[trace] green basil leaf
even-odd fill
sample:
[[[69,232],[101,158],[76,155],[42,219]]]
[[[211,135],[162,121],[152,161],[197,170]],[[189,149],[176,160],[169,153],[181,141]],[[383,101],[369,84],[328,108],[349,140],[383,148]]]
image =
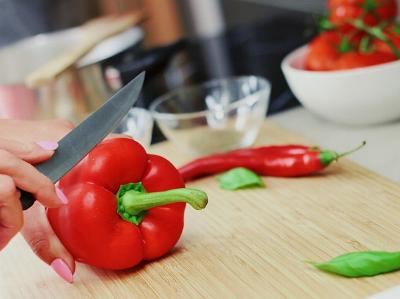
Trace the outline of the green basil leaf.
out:
[[[240,167],[232,169],[225,173],[217,177],[219,182],[219,186],[223,189],[228,190],[234,190],[248,188],[265,187],[265,183],[263,182],[262,178],[252,171],[245,168]]]
[[[320,270],[347,277],[357,277],[374,276],[380,274],[394,271],[400,269],[400,252],[369,251],[365,251],[361,252],[353,252],[341,255],[332,259],[329,261],[321,263],[308,262]]]

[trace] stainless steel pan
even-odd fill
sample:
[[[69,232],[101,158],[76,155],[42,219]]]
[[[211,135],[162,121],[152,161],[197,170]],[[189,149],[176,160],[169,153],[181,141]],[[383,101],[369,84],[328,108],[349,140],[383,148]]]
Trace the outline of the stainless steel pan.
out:
[[[140,27],[133,27],[102,42],[81,59],[76,65],[68,69],[51,82],[36,89],[30,89],[23,83],[26,75],[64,50],[73,47],[81,38],[79,29],[75,28],[48,34],[43,34],[25,39],[12,45],[0,49],[0,118],[34,119],[65,118],[77,123],[84,119],[88,114],[100,106],[115,90],[112,85],[112,80],[107,80],[104,72],[107,61],[125,51],[129,50],[132,56],[141,49],[144,33]]]

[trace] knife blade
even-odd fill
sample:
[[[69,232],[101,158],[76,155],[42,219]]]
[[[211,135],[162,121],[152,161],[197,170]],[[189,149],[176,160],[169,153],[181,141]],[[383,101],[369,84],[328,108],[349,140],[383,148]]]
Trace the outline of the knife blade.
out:
[[[68,134],[59,141],[59,145],[52,158],[42,163],[35,165],[36,169],[48,177],[55,183],[85,156],[117,126],[136,101],[139,95],[144,82],[145,72],[142,72],[115,94],[105,103]],[[35,200],[34,196],[30,193],[20,189],[21,193],[20,199],[23,209],[25,210],[32,206]]]

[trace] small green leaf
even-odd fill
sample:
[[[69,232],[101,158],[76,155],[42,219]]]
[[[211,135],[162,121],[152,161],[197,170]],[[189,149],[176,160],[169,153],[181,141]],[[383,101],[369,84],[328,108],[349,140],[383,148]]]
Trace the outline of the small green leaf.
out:
[[[363,21],[359,19],[356,19],[348,22],[358,29],[367,33],[375,38],[376,38],[386,43],[393,53],[396,55],[397,59],[400,59],[400,51],[396,46],[384,32],[380,26],[371,27],[366,25]]]
[[[336,27],[332,22],[331,23],[327,17],[323,17],[325,18],[321,18],[319,23],[319,27],[323,30],[332,30],[336,28]]]
[[[351,24],[359,29],[363,29],[365,28],[362,28],[366,26],[363,21],[364,20],[359,19],[355,19],[348,22],[352,23]]]
[[[373,44],[371,42],[371,36],[364,36],[361,40],[359,46],[359,51],[362,53],[370,53],[374,52],[375,48]]]
[[[364,11],[371,12],[375,12],[378,7],[378,5],[376,1],[377,0],[365,0],[365,1],[362,7]]]
[[[374,26],[376,27],[370,27],[370,34],[383,41],[386,41],[390,39],[385,35],[385,34],[382,29],[378,26]]]
[[[394,271],[400,269],[400,252],[369,251],[365,251],[361,252],[353,252],[341,255],[323,263],[308,262],[320,270],[347,277],[357,277],[374,276],[380,274]]]
[[[233,190],[249,188],[265,187],[265,183],[263,182],[262,178],[255,173],[245,168],[240,167],[232,169],[225,173],[217,177],[219,182],[219,186],[223,189],[228,190]]]
[[[336,29],[336,25],[331,22],[330,21],[327,15],[322,15],[324,16],[315,16],[314,19],[317,27],[320,32],[330,30]]]
[[[386,20],[382,21],[377,25],[377,26],[382,29],[384,29],[391,24],[391,22]]]
[[[340,45],[339,43],[338,49],[340,53],[345,53],[349,52],[353,50],[353,48],[351,44],[349,39],[345,36],[342,36],[340,40]]]

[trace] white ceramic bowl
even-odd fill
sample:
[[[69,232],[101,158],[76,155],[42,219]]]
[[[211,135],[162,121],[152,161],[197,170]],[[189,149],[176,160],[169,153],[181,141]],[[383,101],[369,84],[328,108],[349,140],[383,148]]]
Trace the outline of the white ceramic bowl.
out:
[[[306,108],[318,115],[329,120],[337,123],[355,125],[372,125],[396,120],[400,118],[400,61],[391,62],[379,65],[356,69],[348,70],[320,72],[322,71],[308,71],[303,68],[305,57],[307,50],[307,46],[303,46],[289,54],[282,62],[281,66],[286,79],[293,93]]]

